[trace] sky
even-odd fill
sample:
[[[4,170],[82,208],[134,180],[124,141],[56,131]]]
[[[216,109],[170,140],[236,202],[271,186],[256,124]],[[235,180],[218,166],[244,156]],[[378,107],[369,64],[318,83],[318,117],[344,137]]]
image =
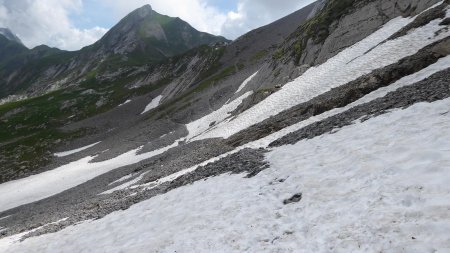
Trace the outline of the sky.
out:
[[[198,30],[217,35],[222,35],[229,39],[234,39],[253,29],[267,24],[291,13],[314,1],[315,0],[0,0],[0,27],[8,28],[19,37],[26,46],[30,48],[43,44],[67,50],[76,50],[93,43],[99,39],[122,18],[135,9],[141,7],[146,4],[150,4],[154,10],[160,13],[174,17],[179,17],[189,23]]]

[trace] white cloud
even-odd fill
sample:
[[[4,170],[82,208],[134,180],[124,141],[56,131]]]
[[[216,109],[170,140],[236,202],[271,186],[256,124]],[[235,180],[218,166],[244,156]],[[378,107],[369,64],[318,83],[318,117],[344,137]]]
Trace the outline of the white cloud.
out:
[[[41,44],[45,44],[68,50],[74,50],[94,42],[108,30],[98,27],[90,29],[79,29],[73,26],[69,17],[70,13],[82,11],[82,0],[0,0],[0,27],[5,27],[9,28],[20,37],[26,46],[33,47]]]

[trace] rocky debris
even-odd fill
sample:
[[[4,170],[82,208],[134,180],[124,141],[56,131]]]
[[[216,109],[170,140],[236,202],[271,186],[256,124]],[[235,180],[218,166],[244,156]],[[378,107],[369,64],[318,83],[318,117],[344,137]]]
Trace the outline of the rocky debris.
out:
[[[41,151],[45,149],[54,145],[53,141],[49,140],[41,140],[39,145],[32,147],[25,145],[19,144],[21,145],[13,146],[9,143],[6,143],[7,148],[3,147],[3,152],[0,152],[0,184],[16,179],[26,177],[34,174],[43,172],[42,166],[43,167],[50,162],[52,158],[52,154],[48,151],[44,152]],[[33,157],[33,160],[27,160],[22,158],[25,157]]]
[[[360,119],[364,121],[368,119],[385,113],[392,109],[405,108],[420,102],[431,102],[444,99],[450,97],[450,69],[448,69],[437,73],[426,79],[415,84],[401,88],[388,94],[384,97],[376,99],[368,103],[357,106],[344,112],[307,126],[299,130],[289,134],[280,139],[273,142],[268,146],[272,147],[293,144],[303,139],[310,139],[343,127],[351,124],[356,120]]]
[[[285,199],[283,202],[284,205],[290,204],[298,202],[302,199],[302,193],[298,193],[296,194],[295,194],[291,197],[289,199]]]
[[[145,175],[139,183],[143,184],[155,181],[160,178],[162,178],[179,171],[180,169],[185,168],[199,164],[207,160],[225,153],[232,150],[232,147],[223,144],[220,139],[207,139],[188,143],[174,148],[173,147],[173,152],[164,153],[152,162],[142,166],[143,171],[147,171],[151,170],[152,172]]]
[[[302,103],[287,110],[262,122],[252,126],[230,137],[226,141],[227,144],[234,146],[239,146],[252,141],[259,139],[284,128],[329,110],[345,106],[353,102],[367,94],[382,87],[387,86],[403,77],[416,72],[436,62],[438,59],[450,54],[450,38],[446,38],[424,48],[413,55],[405,58],[396,63],[374,71],[342,86],[333,89],[312,99],[308,102]]]
[[[169,184],[169,189],[174,189],[184,185],[192,183],[202,179],[223,174],[229,172],[234,174],[247,173],[246,177],[249,178],[255,176],[260,172],[265,169],[269,167],[266,161],[264,156],[265,150],[244,149],[236,153],[223,158],[216,162],[197,168],[194,172],[184,175],[173,181]]]

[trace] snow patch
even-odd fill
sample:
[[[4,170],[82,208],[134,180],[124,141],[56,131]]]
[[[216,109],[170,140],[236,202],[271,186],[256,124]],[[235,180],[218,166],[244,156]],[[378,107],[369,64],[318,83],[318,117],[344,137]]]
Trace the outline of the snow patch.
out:
[[[127,100],[123,103],[117,106],[120,107],[132,101],[132,100],[129,99]]]
[[[238,89],[235,93],[235,94],[240,92],[243,88],[245,88],[246,85],[257,75],[259,71],[256,72],[245,80],[240,86]]]
[[[149,103],[141,114],[143,114],[155,108],[159,105],[161,100],[163,97],[164,96],[160,95],[156,97]]]
[[[122,184],[113,188],[103,192],[98,195],[106,194],[110,194],[116,191],[123,190],[129,188],[130,188],[141,180],[143,179],[143,177],[149,172],[146,172],[142,173],[138,176],[137,177]],[[128,175],[130,176],[128,179],[132,177],[132,175]]]
[[[63,157],[71,155],[82,151],[90,148],[100,143],[101,142],[98,142],[91,144],[80,148],[68,151],[56,153],[55,152],[54,156],[59,157]]]
[[[111,185],[119,183],[127,180],[134,176],[134,174],[131,174],[124,176],[121,178],[108,184],[109,185]]]
[[[242,102],[246,98],[253,94],[253,91],[249,91],[232,101],[224,105],[217,110],[205,116],[186,125],[187,129],[189,133],[186,138],[188,140],[213,129],[215,129],[218,124],[223,122],[231,116],[231,112],[237,109],[237,108]]]

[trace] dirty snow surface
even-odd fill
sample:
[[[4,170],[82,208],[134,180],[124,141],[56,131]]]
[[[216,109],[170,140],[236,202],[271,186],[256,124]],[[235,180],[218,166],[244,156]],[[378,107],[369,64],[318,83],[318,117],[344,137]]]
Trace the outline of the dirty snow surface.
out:
[[[358,121],[333,133],[274,149],[265,156],[271,167],[251,178],[246,178],[242,175],[223,175],[195,183],[139,203],[124,211],[115,212],[100,220],[88,221],[53,234],[48,234],[19,242],[13,237],[0,240],[0,249],[7,252],[269,252],[450,252],[450,240],[448,233],[450,229],[450,172],[450,98],[432,103],[420,103],[403,110],[399,109],[363,122]],[[300,201],[284,205],[283,201],[298,193],[303,194]]]

